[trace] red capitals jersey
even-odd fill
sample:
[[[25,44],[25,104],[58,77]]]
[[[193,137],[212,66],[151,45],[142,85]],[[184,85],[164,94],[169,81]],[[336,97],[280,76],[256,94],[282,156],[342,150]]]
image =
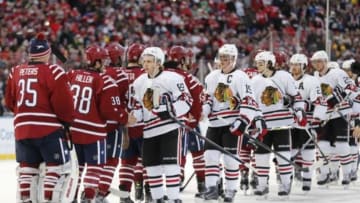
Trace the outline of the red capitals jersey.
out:
[[[7,83],[5,99],[7,107],[15,113],[14,122],[15,136],[16,140],[32,138],[39,138],[44,137],[62,127],[61,122],[71,123],[73,116],[73,106],[72,95],[70,91],[69,81],[63,68],[55,64],[53,65],[42,63],[32,63],[15,66],[11,70]]]
[[[245,68],[244,71],[248,76],[251,80],[254,76],[255,76],[259,74],[258,70],[256,68],[252,68],[248,67],[250,68]]]
[[[71,90],[73,94],[75,114],[74,117],[74,121],[70,129],[73,136],[73,142],[77,144],[87,144],[96,142],[98,140],[106,139],[107,134],[106,123],[107,120],[111,120],[119,122],[121,124],[125,124],[127,121],[127,114],[124,109],[121,108],[120,100],[117,86],[114,80],[106,74],[87,70],[74,70],[68,73],[71,86]]]
[[[202,109],[202,104],[200,96],[201,96],[203,90],[203,86],[202,85],[195,76],[192,75],[183,70],[176,68],[164,68],[168,71],[175,72],[183,76],[184,78],[185,83],[188,88],[192,98],[193,98],[193,102],[189,112],[194,118],[197,121],[193,122],[192,121],[191,127],[196,127],[201,117]]]
[[[116,67],[106,67],[105,72],[108,75],[114,80],[118,87],[119,95],[121,106],[121,108],[125,109],[127,105],[127,99],[126,99],[129,86],[129,83],[127,75],[123,70],[122,68]],[[118,124],[116,121],[108,120],[107,123],[107,128],[108,132],[111,132],[118,128]]]
[[[123,69],[126,73],[128,77],[129,83],[129,87],[127,95],[128,109],[130,112],[134,107],[134,100],[133,100],[131,95],[135,94],[131,84],[142,74],[144,73],[144,72],[140,66],[136,66],[134,67],[128,67],[124,69]],[[139,123],[133,127],[129,127],[128,129],[128,133],[131,138],[137,138],[142,136],[143,134],[143,123],[139,124]]]

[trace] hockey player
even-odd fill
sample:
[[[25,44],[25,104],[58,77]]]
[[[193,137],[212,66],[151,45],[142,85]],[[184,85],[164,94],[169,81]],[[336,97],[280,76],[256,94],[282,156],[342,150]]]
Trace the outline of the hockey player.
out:
[[[236,69],[236,64],[238,53],[236,46],[233,44],[225,44],[219,48],[218,55],[220,69],[214,70],[207,75],[205,80],[206,90],[206,100],[203,106],[203,115],[209,119],[209,126],[206,133],[206,137],[230,152],[237,156],[239,138],[231,134],[240,135],[245,132],[246,128],[259,113],[257,110],[257,105],[253,97],[252,88],[248,77],[243,71]],[[211,145],[205,143],[205,181],[207,190],[203,195],[204,200],[217,200],[219,196],[217,184],[219,180],[220,174],[219,164],[222,153]],[[233,202],[237,187],[239,168],[239,163],[227,155],[223,155],[223,163],[225,171],[225,185],[224,202]],[[256,123],[261,132],[265,130],[261,118]]]
[[[121,106],[119,102],[119,93],[117,85],[111,77],[102,73],[104,62],[107,57],[107,50],[95,45],[86,48],[87,69],[83,70],[76,70],[69,72],[69,77],[73,94],[75,114],[75,118],[72,127],[70,128],[78,157],[80,175],[84,169],[85,163],[87,164],[87,169],[83,180],[84,188],[84,194],[81,201],[85,203],[95,202],[95,197],[98,189],[102,168],[106,161],[106,138],[107,136],[106,121],[111,120],[115,121],[123,125],[134,122],[134,117],[128,114]]]
[[[99,186],[99,190],[96,198],[98,203],[106,202],[105,197],[110,193],[109,190],[115,171],[118,165],[120,156],[121,148],[122,134],[122,130],[117,121],[113,120],[108,120],[106,128],[107,128],[106,153],[107,157],[106,162],[103,166],[103,170],[100,177]],[[122,106],[122,108],[126,108],[126,95],[128,88],[128,79],[127,75],[121,68],[122,60],[125,50],[120,44],[116,42],[111,42],[106,48],[108,55],[110,59],[110,63],[105,69],[105,73],[111,77],[114,80],[118,87],[118,97],[114,97],[114,102],[118,105]]]
[[[313,74],[320,80],[322,92],[328,105],[327,119],[328,121],[319,136],[319,146],[326,156],[332,154],[339,156],[342,169],[343,177],[342,184],[346,187],[350,182],[351,163],[350,148],[348,141],[347,130],[347,121],[346,116],[352,111],[348,100],[352,100],[354,97],[355,86],[353,82],[344,71],[338,68],[329,68],[327,64],[329,60],[326,52],[321,50],[314,53],[311,58],[311,61],[316,72]],[[334,175],[337,173],[338,167],[336,166],[329,170],[329,164],[326,163],[320,167],[320,173],[317,184],[323,185],[329,182],[331,173]]]
[[[189,113],[186,118],[188,126],[189,126],[198,132],[200,132],[198,125],[201,115],[202,108],[202,104],[200,100],[200,96],[203,90],[203,87],[198,80],[194,76],[189,73],[185,71],[190,64],[186,64],[186,60],[189,55],[189,53],[187,49],[181,46],[172,46],[169,50],[168,55],[168,59],[164,66],[165,70],[171,71],[180,74],[184,79],[186,85],[190,92],[193,102],[191,107]],[[190,149],[193,159],[193,165],[196,175],[198,186],[198,194],[205,192],[205,178],[204,169],[205,165],[204,158],[204,142],[191,132],[187,132],[184,130],[183,140],[182,141],[183,145],[183,150],[181,162],[181,182],[185,181],[184,180],[184,169],[186,161],[186,157],[187,149]]]
[[[180,157],[181,145],[179,128],[179,124],[174,121],[174,117],[178,118],[187,114],[190,109],[192,103],[192,99],[186,86],[183,77],[173,72],[163,71],[162,66],[164,62],[164,52],[158,47],[148,47],[143,52],[141,58],[143,67],[146,73],[137,78],[133,84],[135,98],[140,104],[142,108],[134,111],[138,121],[144,121],[144,136],[142,158],[147,173],[152,197],[155,202],[164,202],[163,180],[162,176],[164,175],[166,179],[166,183],[167,195],[170,202],[181,202],[179,195],[180,177],[180,169],[178,161]]]
[[[75,185],[70,183],[71,175],[71,168],[69,160],[69,150],[65,141],[66,137],[65,135],[73,118],[73,105],[72,96],[65,72],[62,67],[56,64],[48,64],[51,53],[51,50],[45,38],[44,34],[40,33],[36,38],[30,41],[29,56],[29,62],[12,68],[8,78],[5,97],[6,106],[14,113],[14,122],[16,150],[16,159],[19,164],[17,171],[18,176],[17,193],[17,202],[59,202],[63,200],[71,201],[73,197],[68,197],[66,193],[74,188],[75,190]],[[45,177],[39,180],[39,166],[43,161],[46,165],[45,170]]]
[[[122,149],[121,158],[121,165],[119,171],[119,179],[120,183],[119,186],[121,202],[131,202],[130,195],[132,184],[133,181],[135,185],[135,201],[141,201],[144,199],[143,188],[143,170],[141,158],[141,151],[143,140],[143,124],[144,123],[140,122],[128,127],[128,133],[123,135],[123,141],[129,143]],[[133,86],[133,82],[144,72],[139,62],[141,54],[145,48],[142,44],[134,43],[127,48],[126,58],[128,63],[126,68],[124,70],[128,76],[129,82],[129,90],[127,94],[127,108],[129,112],[136,108],[132,95],[134,91]],[[146,186],[146,202],[151,200],[151,197],[148,186]]]
[[[257,54],[255,58],[255,63],[258,70],[259,74],[252,79],[255,99],[257,101],[266,121],[266,125],[270,130],[264,137],[260,137],[267,146],[273,147],[275,151],[290,160],[291,156],[290,147],[290,134],[288,129],[280,129],[283,128],[290,128],[293,124],[295,115],[295,119],[300,126],[306,126],[306,117],[304,111],[304,104],[299,93],[296,88],[294,80],[289,73],[283,70],[276,70],[274,66],[276,62],[274,54],[268,51],[264,51]],[[255,152],[255,157],[258,180],[258,185],[254,194],[260,196],[266,195],[269,191],[268,186],[268,182],[270,166],[269,160],[270,158],[270,152],[259,146]],[[275,156],[277,160],[280,178],[280,183],[278,193],[279,196],[288,196],[291,188],[291,179],[292,167],[290,163],[279,157]]]
[[[353,102],[353,111],[350,115],[350,120],[349,118],[350,125],[348,125],[348,131],[347,131],[349,138],[350,151],[350,155],[352,160],[351,165],[351,169],[350,180],[352,181],[356,181],[357,177],[359,153],[358,139],[355,137],[351,136],[353,133],[353,129],[352,129],[355,125],[359,116],[359,110],[355,111],[357,110],[354,109],[359,107],[359,102],[358,98],[355,98]],[[344,61],[342,65],[342,69],[348,74],[349,78],[353,80],[355,84],[355,82],[357,78],[357,75],[353,73],[351,68],[352,64],[356,61],[354,59],[350,59],[345,61]]]
[[[303,54],[294,54],[289,61],[290,71],[295,81],[296,86],[302,97],[306,101],[306,106],[305,110],[310,127],[318,127],[321,121],[326,120],[326,115],[327,107],[322,96],[320,85],[318,79],[305,73],[308,63],[307,57]],[[311,178],[313,173],[313,169],[311,166],[313,165],[315,156],[315,146],[312,137],[303,129],[294,127],[291,132],[292,153],[293,159],[298,158],[293,156],[297,154],[301,155],[301,166],[311,169],[307,172],[303,172],[301,178],[302,184],[303,182],[302,189],[304,191],[309,191],[311,188]],[[308,140],[312,140],[309,143]]]

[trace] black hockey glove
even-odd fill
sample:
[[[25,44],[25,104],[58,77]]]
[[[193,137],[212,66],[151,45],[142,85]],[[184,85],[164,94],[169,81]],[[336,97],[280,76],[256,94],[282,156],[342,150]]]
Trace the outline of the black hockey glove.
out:
[[[241,116],[235,120],[231,125],[229,129],[232,134],[237,136],[241,136],[245,131],[248,125],[249,125],[249,121],[246,117],[242,116]]]
[[[268,132],[266,123],[265,121],[262,117],[258,116],[253,119],[253,124],[256,130],[256,132],[254,138],[255,138],[261,141],[262,142],[267,133]]]
[[[332,95],[331,97],[327,99],[327,103],[330,108],[332,108],[337,104],[341,102],[346,96],[347,95],[343,88],[342,88],[338,86],[336,86],[333,90]]]
[[[161,120],[171,119],[169,118],[174,117],[175,117],[174,108],[173,110],[172,101],[172,97],[170,93],[165,93],[160,96],[159,106],[153,109],[153,112],[159,116]]]

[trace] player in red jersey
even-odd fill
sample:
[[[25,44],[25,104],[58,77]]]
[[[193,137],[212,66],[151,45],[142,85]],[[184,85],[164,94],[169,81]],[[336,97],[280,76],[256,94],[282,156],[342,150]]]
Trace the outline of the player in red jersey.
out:
[[[93,45],[86,49],[87,69],[83,70],[74,70],[69,73],[69,77],[73,94],[75,114],[75,118],[71,128],[70,128],[77,153],[80,167],[79,170],[80,175],[84,169],[85,163],[87,164],[87,170],[84,179],[84,194],[82,198],[82,202],[91,202],[95,200],[96,193],[98,189],[100,177],[104,163],[106,162],[106,155],[107,121],[112,120],[124,125],[132,120],[132,115],[128,116],[127,112],[122,108],[120,103],[118,87],[112,78],[106,74],[102,73],[102,71],[107,54],[106,50],[98,46]]]
[[[65,141],[65,130],[73,120],[73,104],[72,97],[68,83],[68,79],[63,68],[56,64],[49,64],[48,62],[51,54],[51,50],[45,38],[44,34],[39,34],[36,39],[33,39],[30,43],[29,63],[19,65],[12,68],[8,78],[5,99],[6,105],[14,114],[14,124],[16,144],[16,159],[19,164],[18,171],[18,185],[17,202],[58,202],[66,197],[65,191],[69,191],[71,188],[69,181],[71,171],[69,165],[69,150]],[[41,162],[45,162],[46,166],[45,173],[45,177],[39,179],[39,166]]]
[[[119,185],[121,202],[131,202],[130,195],[131,187],[133,181],[135,184],[135,201],[144,200],[143,185],[143,169],[141,157],[141,151],[143,140],[143,123],[136,123],[138,124],[128,127],[128,133],[123,135],[123,147],[121,155],[121,166],[119,172]],[[132,97],[133,93],[132,84],[136,78],[138,78],[143,72],[141,65],[140,66],[139,61],[141,54],[145,48],[145,46],[141,44],[135,43],[130,45],[128,49],[126,54],[126,58],[128,63],[124,70],[127,74],[129,81],[129,88],[127,100],[128,105],[127,107],[129,112],[134,109],[134,101]],[[150,190],[146,185],[146,199],[151,200]]]
[[[189,126],[195,130],[200,132],[198,125],[201,115],[202,109],[202,104],[200,100],[200,96],[203,90],[203,87],[196,77],[186,71],[189,70],[190,64],[190,58],[192,53],[189,50],[182,46],[172,46],[168,52],[168,57],[167,61],[164,65],[165,70],[175,72],[179,74],[184,77],[185,83],[190,92],[193,99],[192,105],[186,119]],[[181,181],[184,182],[184,168],[186,161],[187,148],[190,150],[193,158],[193,166],[196,174],[198,185],[198,192],[201,193],[205,191],[205,178],[204,169],[205,165],[204,158],[204,144],[203,140],[199,139],[193,132],[187,132],[186,133],[184,129],[183,141],[182,158],[180,163],[181,169]]]
[[[107,120],[107,131],[106,152],[107,156],[106,160],[106,164],[103,165],[103,170],[100,177],[99,190],[96,199],[97,203],[107,202],[105,198],[110,192],[109,191],[114,174],[115,171],[119,163],[119,161],[121,150],[122,132],[123,126],[120,126],[118,122],[114,120]],[[106,48],[110,61],[109,65],[105,67],[105,73],[111,77],[115,82],[117,84],[118,88],[119,97],[117,97],[117,103],[121,104],[122,108],[126,108],[126,93],[128,89],[128,78],[126,73],[121,69],[122,60],[125,50],[123,46],[116,42],[111,42]]]

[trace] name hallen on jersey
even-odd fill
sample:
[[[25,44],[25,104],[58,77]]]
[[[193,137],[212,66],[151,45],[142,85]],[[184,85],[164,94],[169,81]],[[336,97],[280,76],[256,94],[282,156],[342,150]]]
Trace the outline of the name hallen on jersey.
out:
[[[16,139],[40,138],[45,136],[62,127],[61,122],[65,122],[70,123],[72,119],[73,113],[71,94],[68,84],[68,80],[64,71],[63,68],[55,64],[53,65],[42,63],[36,64],[24,64],[13,67],[9,75],[5,98],[6,104],[10,110],[14,112],[14,121],[15,135]]]
[[[124,123],[125,117],[122,121],[121,119],[126,116],[120,107],[120,100],[118,99],[119,95],[118,87],[112,78],[106,74],[99,73],[85,70],[74,70],[68,73],[71,85],[71,89],[73,93],[74,106],[75,112],[74,117],[74,121],[70,129],[73,135],[73,142],[79,144],[86,144],[95,142],[98,140],[105,139],[107,134],[107,126],[106,121],[111,120]]]

